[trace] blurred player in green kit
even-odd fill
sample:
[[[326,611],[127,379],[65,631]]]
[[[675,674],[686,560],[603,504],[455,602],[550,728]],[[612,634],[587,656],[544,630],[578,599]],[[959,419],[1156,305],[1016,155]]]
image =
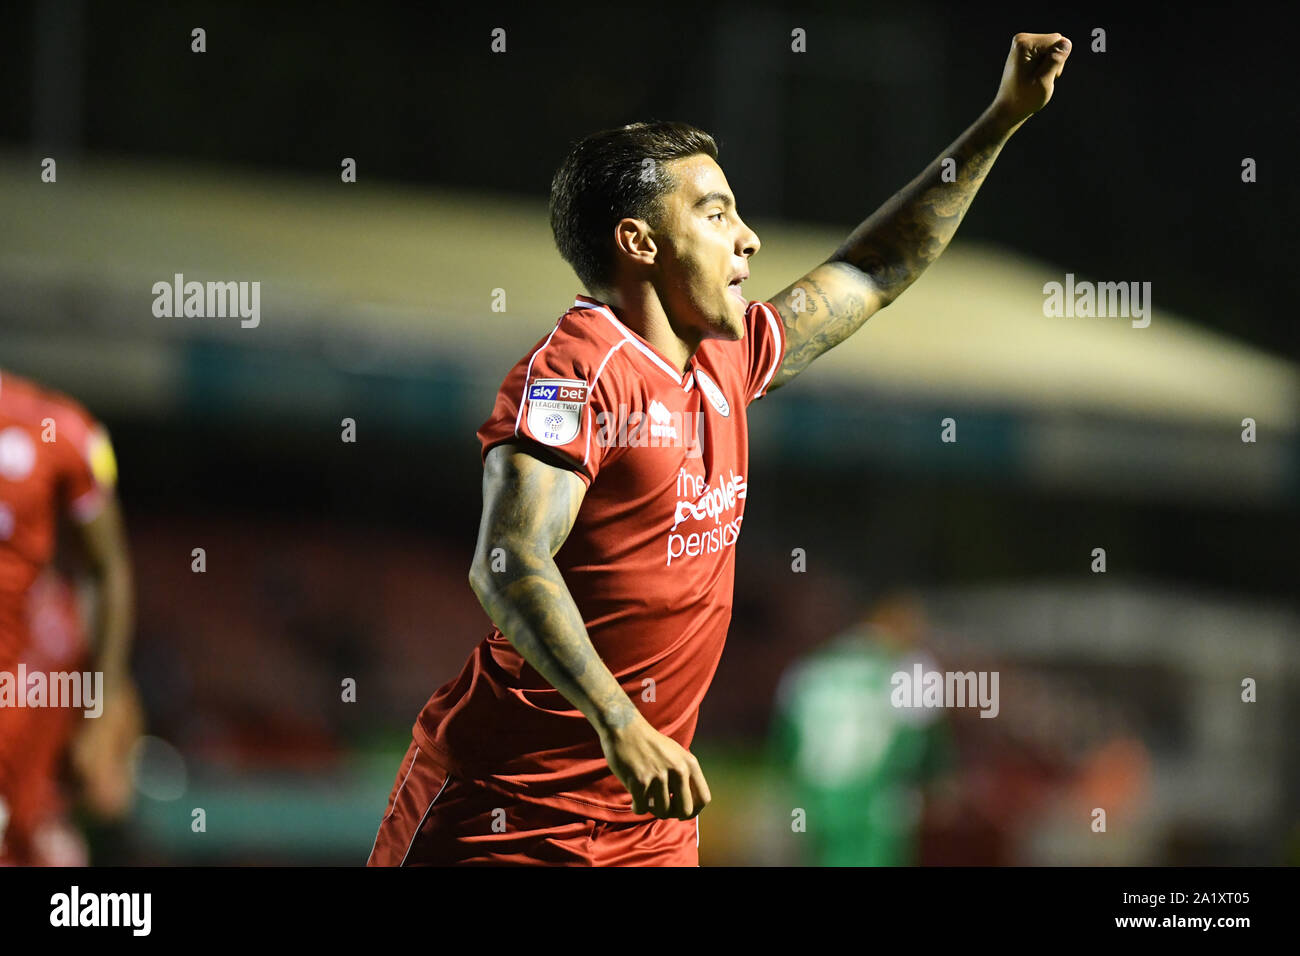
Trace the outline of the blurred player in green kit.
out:
[[[878,603],[862,622],[789,667],[778,688],[772,740],[773,758],[787,778],[794,807],[804,809],[804,831],[799,835],[806,864],[824,866],[903,866],[916,864],[924,789],[953,768],[956,754],[943,710],[895,707],[891,702],[891,677],[920,661],[927,671],[934,666],[918,645],[926,626],[918,604],[905,597],[892,597]]]

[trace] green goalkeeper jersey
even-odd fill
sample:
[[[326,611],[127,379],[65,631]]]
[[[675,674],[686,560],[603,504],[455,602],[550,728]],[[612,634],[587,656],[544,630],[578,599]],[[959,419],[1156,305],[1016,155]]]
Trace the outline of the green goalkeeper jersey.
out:
[[[900,653],[873,640],[871,630],[850,631],[795,664],[783,676],[778,692],[773,737],[774,757],[805,814],[808,862],[820,865],[906,865],[914,863],[921,809],[921,785],[952,763],[951,738],[941,711],[893,707],[890,700],[893,674],[910,669],[919,655]]]

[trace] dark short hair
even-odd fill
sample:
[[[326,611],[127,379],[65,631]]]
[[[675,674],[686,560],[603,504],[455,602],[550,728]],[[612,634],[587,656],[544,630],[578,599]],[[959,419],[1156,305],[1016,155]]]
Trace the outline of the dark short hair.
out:
[[[625,217],[640,218],[655,226],[662,211],[661,198],[676,187],[674,179],[661,164],[701,153],[717,159],[718,147],[710,134],[683,122],[638,122],[588,135],[574,146],[559,167],[551,185],[550,218],[557,249],[587,288],[607,286],[613,279],[613,246],[610,233],[614,224]]]

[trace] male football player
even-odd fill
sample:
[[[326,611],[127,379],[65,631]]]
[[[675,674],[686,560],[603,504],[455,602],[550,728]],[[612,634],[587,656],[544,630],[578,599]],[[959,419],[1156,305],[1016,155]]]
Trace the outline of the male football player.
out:
[[[1016,34],[993,102],[974,123],[917,177],[852,232],[829,259],[767,301],[750,301],[741,290],[760,239],[742,220],[710,135],[681,123],[640,123],[591,135],[574,146],[552,181],[551,222],[558,248],[587,290],[506,377],[491,416],[478,432],[484,458],[483,511],[469,582],[496,626],[476,648],[459,675],[434,693],[418,718],[369,859],[371,865],[463,864],[698,865],[698,814],[712,799],[701,766],[689,751],[702,701],[722,652],[732,606],[735,548],[747,497],[747,405],[788,382],[898,296],[944,251],[1009,135],[1049,101],[1071,47],[1061,34]]]
[[[128,758],[142,721],[128,664],[133,602],[131,565],[115,491],[116,464],[106,430],[72,399],[5,371],[0,373],[0,864],[39,865],[86,862],[70,842],[58,786],[58,770],[66,757],[79,781],[85,803],[97,815],[109,819],[122,815],[130,805],[132,789]],[[54,556],[61,518],[66,519],[79,538],[97,594],[89,663],[101,680],[76,684],[99,698],[86,708],[32,693],[33,686],[54,687],[53,672],[81,671],[77,613],[70,592],[62,597],[47,573]],[[51,627],[50,615],[68,620]]]

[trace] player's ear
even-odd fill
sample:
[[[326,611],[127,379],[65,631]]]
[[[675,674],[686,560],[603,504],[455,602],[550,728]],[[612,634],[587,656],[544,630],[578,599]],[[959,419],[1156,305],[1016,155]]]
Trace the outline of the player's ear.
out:
[[[654,264],[657,248],[649,223],[641,219],[625,217],[615,225],[615,241],[618,253],[631,259],[642,266]]]

